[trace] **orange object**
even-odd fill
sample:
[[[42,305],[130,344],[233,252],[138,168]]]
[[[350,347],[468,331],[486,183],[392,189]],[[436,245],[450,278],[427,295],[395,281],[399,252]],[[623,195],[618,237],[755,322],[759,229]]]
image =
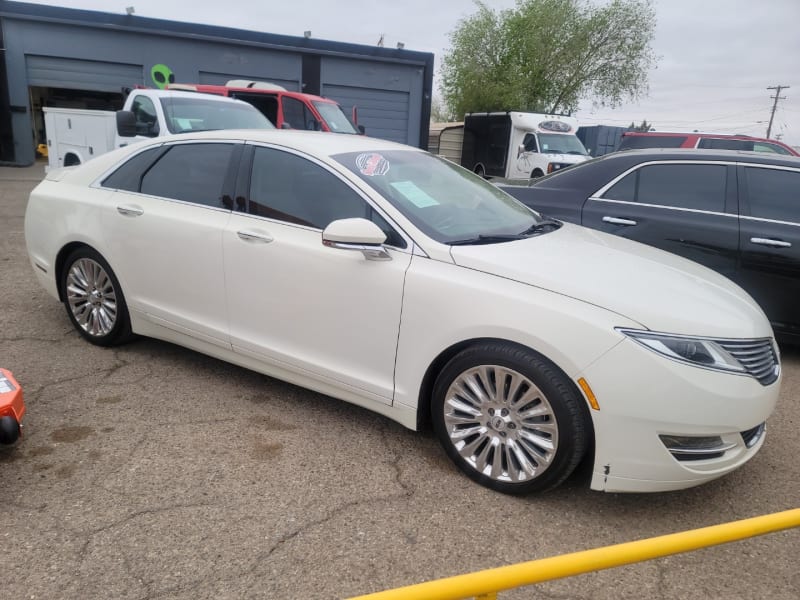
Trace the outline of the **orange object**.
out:
[[[9,371],[0,368],[0,443],[7,444],[13,443],[20,437],[22,419],[25,413],[25,408],[22,388]]]

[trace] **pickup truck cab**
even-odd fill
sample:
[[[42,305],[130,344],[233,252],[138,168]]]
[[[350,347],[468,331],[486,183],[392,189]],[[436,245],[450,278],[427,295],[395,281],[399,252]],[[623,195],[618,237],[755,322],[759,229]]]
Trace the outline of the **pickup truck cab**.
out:
[[[155,137],[187,132],[223,129],[270,129],[274,127],[261,113],[248,103],[230,98],[187,92],[136,88],[132,90],[126,99],[123,109],[115,112],[95,110],[44,108],[47,139],[49,168],[56,168],[81,164],[108,151]]]
[[[253,105],[273,123],[277,128],[311,130],[350,134],[363,134],[365,129],[357,124],[357,112],[354,106],[351,117],[346,116],[339,104],[331,99],[305,93],[289,91],[279,85],[267,82],[248,80],[230,80],[224,85],[189,84],[181,83],[170,84],[168,89],[191,91],[220,95],[241,100]]]

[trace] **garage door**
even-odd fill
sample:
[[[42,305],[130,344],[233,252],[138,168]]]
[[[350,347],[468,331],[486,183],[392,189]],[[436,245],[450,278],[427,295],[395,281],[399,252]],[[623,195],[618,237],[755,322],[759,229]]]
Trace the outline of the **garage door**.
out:
[[[48,56],[38,56],[26,55],[26,67],[29,86],[74,89],[113,92],[119,92],[123,86],[130,87],[143,84],[143,69],[140,65],[73,59]]]
[[[352,86],[330,85],[324,85],[323,95],[340,103],[346,114],[350,115],[353,105],[358,108],[358,124],[365,125],[367,136],[408,144],[409,93],[401,91],[378,90]]]

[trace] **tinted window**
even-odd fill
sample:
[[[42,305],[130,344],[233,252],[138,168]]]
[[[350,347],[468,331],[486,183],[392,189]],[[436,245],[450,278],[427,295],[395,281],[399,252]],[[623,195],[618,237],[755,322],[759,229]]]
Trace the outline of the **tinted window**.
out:
[[[331,222],[338,219],[359,217],[373,220],[387,235],[386,243],[398,247],[406,247],[405,242],[371,206],[346,184],[330,172],[302,157],[278,150],[256,147],[251,178],[249,213],[306,226],[323,229]]]
[[[765,168],[749,167],[745,169],[750,210],[752,216],[770,219],[800,223],[800,172]]]
[[[272,123],[254,107],[244,102],[233,102],[226,99],[213,99],[202,94],[191,97],[161,97],[161,103],[168,129],[172,133],[182,133],[192,131],[202,131],[226,129],[274,129]]]
[[[662,164],[645,166],[628,175],[608,190],[603,197],[609,199],[632,201],[649,204],[718,212],[724,212],[726,185],[726,165]]]
[[[140,95],[135,97],[130,108],[136,119],[135,126],[137,135],[152,137],[158,136],[160,130],[159,126],[157,113],[154,104],[150,98]]]
[[[170,148],[147,172],[142,179],[141,192],[146,194],[181,200],[214,207],[223,207],[222,196],[222,189],[233,149],[233,144],[198,143],[176,145]]]
[[[663,148],[676,148],[681,147],[688,137],[684,136],[677,136],[623,135],[619,148],[619,150],[630,149]]]
[[[633,202],[635,198],[637,177],[638,171],[635,171],[627,175],[608,190],[606,192],[602,198],[617,200]]]
[[[149,149],[134,156],[122,165],[102,182],[103,187],[111,188],[133,192],[138,192],[143,174],[149,167],[162,150],[161,146],[155,148]]]

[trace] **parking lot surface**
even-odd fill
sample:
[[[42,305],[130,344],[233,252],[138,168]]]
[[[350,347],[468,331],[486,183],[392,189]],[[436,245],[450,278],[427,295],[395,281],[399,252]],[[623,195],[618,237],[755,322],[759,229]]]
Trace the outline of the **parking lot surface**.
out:
[[[23,439],[12,447],[0,447],[0,589],[6,598],[237,598],[310,599],[341,598],[442,577],[746,518],[800,506],[800,350],[783,348],[784,387],[762,451],[741,470],[704,486],[679,492],[647,495],[604,494],[588,490],[587,472],[579,473],[557,490],[537,497],[507,497],[478,486],[456,471],[430,432],[415,433],[368,411],[163,342],[144,339],[111,350],[92,346],[75,333],[62,306],[38,286],[25,253],[23,220],[28,193],[43,176],[42,164],[25,169],[0,168],[0,366],[12,371],[25,390],[27,411]],[[700,551],[501,593],[501,600],[541,598],[608,599],[796,599],[800,594],[799,529]]]

